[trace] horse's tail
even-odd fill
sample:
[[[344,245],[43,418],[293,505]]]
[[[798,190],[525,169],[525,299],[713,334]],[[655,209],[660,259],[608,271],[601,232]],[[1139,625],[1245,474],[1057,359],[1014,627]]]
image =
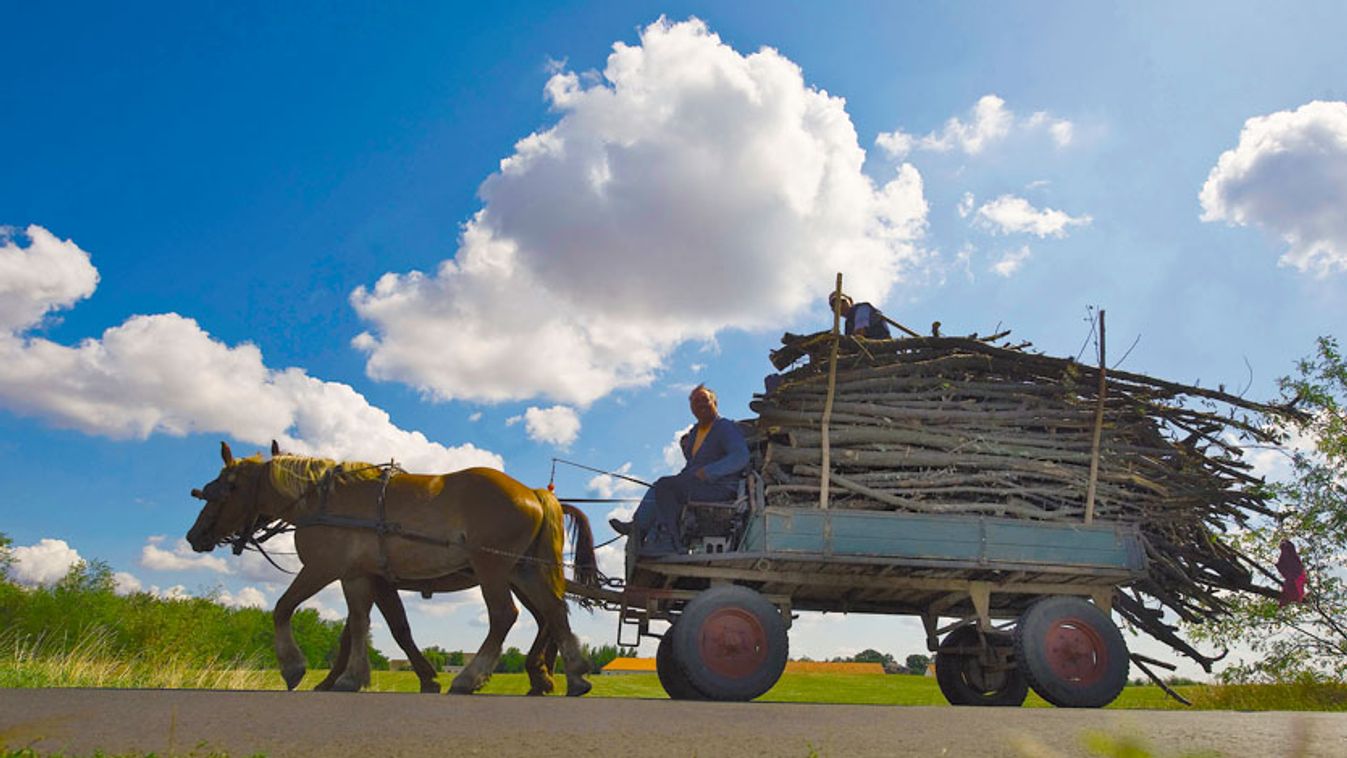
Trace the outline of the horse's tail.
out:
[[[599,585],[598,567],[594,539],[588,518],[581,510],[567,503],[560,503],[562,512],[571,519],[570,526],[570,535],[574,560],[574,581],[585,586],[595,587]]]

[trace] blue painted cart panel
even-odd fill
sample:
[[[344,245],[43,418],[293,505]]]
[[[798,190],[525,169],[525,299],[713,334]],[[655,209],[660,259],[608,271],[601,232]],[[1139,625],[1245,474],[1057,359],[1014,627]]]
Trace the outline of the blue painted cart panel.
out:
[[[769,507],[752,515],[739,551],[789,555],[849,556],[994,567],[1003,564],[1019,567],[1068,568],[1134,573],[1145,570],[1145,559],[1136,525],[1099,522],[1091,525],[958,515],[934,515],[852,510]]]

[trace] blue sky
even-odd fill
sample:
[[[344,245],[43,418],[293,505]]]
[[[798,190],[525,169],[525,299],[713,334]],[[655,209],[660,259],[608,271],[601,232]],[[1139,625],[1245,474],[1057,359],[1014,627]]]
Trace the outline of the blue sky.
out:
[[[6,6],[7,43],[0,47],[0,226],[0,443],[0,529],[16,541],[33,582],[78,557],[106,559],[132,586],[197,593],[219,586],[232,602],[274,602],[279,577],[231,557],[203,563],[176,544],[197,512],[186,492],[215,476],[219,438],[248,453],[277,435],[302,452],[406,460],[425,469],[487,461],[540,486],[555,455],[653,478],[666,470],[665,447],[688,422],[686,389],[702,380],[719,390],[725,415],[745,418],[780,332],[822,329],[832,271],[906,325],[962,333],[1008,327],[1050,354],[1077,355],[1089,334],[1088,306],[1107,308],[1110,352],[1129,370],[1271,396],[1277,378],[1347,317],[1347,61],[1338,44],[1347,16],[1340,4],[1024,4],[496,3],[490,5],[262,5]],[[793,653],[824,657],[874,647],[902,657],[923,647],[910,619],[804,618],[792,635]],[[464,596],[412,607],[420,642],[473,649],[482,637],[479,602]],[[559,471],[559,494],[590,497],[602,490],[580,471]],[[613,642],[614,620],[578,617],[590,642]],[[533,630],[522,618],[511,644],[526,644]]]

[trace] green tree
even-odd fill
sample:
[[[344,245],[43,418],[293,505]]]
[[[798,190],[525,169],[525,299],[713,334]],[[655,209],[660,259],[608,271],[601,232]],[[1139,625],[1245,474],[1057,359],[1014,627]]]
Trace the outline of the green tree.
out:
[[[422,651],[423,655],[435,671],[443,671],[450,654],[438,646],[431,646],[426,648]]]
[[[463,667],[466,659],[464,651],[453,651],[448,653],[447,658],[447,666]]]
[[[879,663],[885,666],[886,670],[898,667],[891,654],[882,653],[873,649],[866,649],[857,654],[850,659],[852,662],[865,663]]]
[[[0,583],[9,581],[8,572],[14,560],[11,550],[12,540],[4,533],[0,531]]]
[[[905,669],[907,673],[917,675],[923,675],[926,673],[931,660],[930,656],[919,654],[913,654],[906,657],[905,664]]]
[[[1219,622],[1189,627],[1194,636],[1222,646],[1242,643],[1261,657],[1227,667],[1222,676],[1235,681],[1269,680],[1280,681],[1330,674],[1338,678],[1347,677],[1347,576],[1342,568],[1347,564],[1347,364],[1335,338],[1319,338],[1314,355],[1297,363],[1294,375],[1279,380],[1284,399],[1304,413],[1300,420],[1268,419],[1269,424],[1283,433],[1284,439],[1301,441],[1283,450],[1290,458],[1291,476],[1267,485],[1277,504],[1276,517],[1252,521],[1235,534],[1236,546],[1265,568],[1277,564],[1281,540],[1290,540],[1296,547],[1308,576],[1305,601],[1282,606],[1275,598],[1242,594],[1228,597],[1231,613]],[[1269,571],[1269,579],[1280,579]]]
[[[525,654],[517,647],[510,647],[500,655],[495,670],[496,673],[519,673],[524,671],[524,666],[526,658]]]

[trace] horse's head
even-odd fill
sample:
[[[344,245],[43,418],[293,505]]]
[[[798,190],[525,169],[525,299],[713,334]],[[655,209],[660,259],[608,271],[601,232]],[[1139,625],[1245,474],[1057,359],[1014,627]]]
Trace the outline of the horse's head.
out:
[[[257,478],[263,474],[263,467],[254,459],[235,460],[227,443],[221,442],[221,451],[224,467],[216,478],[201,488],[192,490],[191,495],[206,502],[186,538],[196,552],[209,552],[219,545],[229,541],[240,532],[253,526],[257,519]]]

